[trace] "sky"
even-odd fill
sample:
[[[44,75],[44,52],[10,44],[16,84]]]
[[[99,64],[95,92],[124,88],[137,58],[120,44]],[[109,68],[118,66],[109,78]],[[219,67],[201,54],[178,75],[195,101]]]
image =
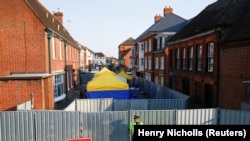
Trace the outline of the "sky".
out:
[[[118,58],[118,46],[130,37],[135,39],[149,27],[154,23],[154,15],[163,15],[163,10],[166,6],[169,7],[169,6],[173,8],[173,13],[187,20],[196,16],[209,5],[217,1],[218,0],[39,0],[46,9],[52,13],[59,11],[63,13],[63,24],[73,38],[82,45],[86,47],[95,52],[102,52],[105,56]]]

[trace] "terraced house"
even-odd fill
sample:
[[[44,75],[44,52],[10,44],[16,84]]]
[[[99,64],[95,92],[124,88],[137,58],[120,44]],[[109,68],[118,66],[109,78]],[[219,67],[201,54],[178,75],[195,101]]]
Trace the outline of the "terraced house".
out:
[[[247,0],[230,0],[226,1],[218,0],[218,1],[208,6],[195,17],[184,28],[171,38],[168,44],[169,52],[169,70],[165,70],[167,75],[170,78],[165,85],[191,96],[194,105],[201,108],[216,108],[216,107],[232,109],[240,109],[242,103],[249,103],[249,96],[250,62],[249,58],[250,52],[250,30],[249,26],[250,22],[250,2]]]
[[[131,63],[131,59],[130,59],[132,52],[132,50],[131,50],[134,44],[134,39],[131,37],[130,37],[124,41],[120,44],[119,44],[118,48],[118,52],[119,64],[122,68],[123,66],[124,71],[131,71],[132,67]]]
[[[184,26],[187,21],[187,20],[173,13],[173,8],[169,6],[166,6],[163,10],[163,17],[159,14],[155,15],[154,20],[155,22],[139,36],[135,39],[133,51],[131,59],[132,58],[133,59],[135,66],[133,70],[134,74],[135,74],[148,80],[160,85],[165,85],[165,76],[166,62],[165,49],[168,39],[171,37]]]
[[[249,105],[250,93],[250,62],[249,58],[250,52],[250,30],[249,26],[250,22],[250,2],[247,0],[229,0],[227,1],[219,0],[209,5],[196,16],[188,20],[186,20],[172,13],[173,9],[169,7],[164,8],[164,17],[157,15],[155,17],[155,23],[139,36],[135,39],[135,43],[132,52],[131,59],[134,64],[133,74],[140,77],[183,93],[191,97],[191,103],[194,108],[214,108],[241,109],[241,105]]]
[[[8,110],[31,109],[54,109],[55,103],[68,97],[72,91],[78,84],[79,80],[78,76],[79,68],[79,58],[80,46],[70,35],[63,25],[63,14],[59,11],[53,14],[48,11],[44,6],[40,4],[38,0],[13,0],[0,4],[0,67],[0,92],[2,95],[0,99],[0,111]]]

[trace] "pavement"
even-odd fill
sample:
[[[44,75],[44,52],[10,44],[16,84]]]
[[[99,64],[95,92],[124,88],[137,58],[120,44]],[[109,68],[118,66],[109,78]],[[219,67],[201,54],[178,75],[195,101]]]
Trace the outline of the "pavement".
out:
[[[75,89],[70,96],[59,102],[55,103],[55,105],[54,109],[57,110],[63,110],[69,105],[76,99],[77,99],[79,95],[80,89],[82,87],[86,88],[86,84],[85,86],[84,84],[76,88]]]

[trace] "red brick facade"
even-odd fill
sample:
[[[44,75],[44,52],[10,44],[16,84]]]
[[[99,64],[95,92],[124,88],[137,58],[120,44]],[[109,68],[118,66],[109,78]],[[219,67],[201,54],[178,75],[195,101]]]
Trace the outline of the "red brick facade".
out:
[[[79,49],[68,43],[66,53],[65,50],[64,41],[57,35],[53,33],[54,36],[48,42],[47,35],[45,31],[46,27],[31,9],[24,0],[15,0],[0,4],[0,9],[4,9],[0,14],[0,49],[0,92],[2,96],[0,99],[0,111],[9,110],[17,110],[19,105],[33,99],[33,109],[54,109],[54,76],[62,73],[64,76],[66,82],[68,77],[70,80],[69,90],[65,87],[64,94],[68,92],[78,84],[79,53]],[[68,58],[65,61],[65,53]],[[67,72],[72,74],[66,76]],[[50,52],[48,49],[50,46]],[[65,67],[70,66],[72,67]]]
[[[119,52],[120,56],[123,56],[124,69],[125,71],[129,71],[130,63],[130,57],[132,54],[132,50],[131,52],[132,45],[123,45],[119,46]]]
[[[196,104],[196,106],[209,108],[213,108],[217,107],[217,90],[218,76],[217,78],[218,70],[217,68],[218,64],[218,57],[217,52],[218,54],[217,42],[215,34],[211,33],[211,34],[206,35],[195,38],[185,41],[170,45],[169,50],[167,58],[167,66],[170,66],[168,71],[166,68],[166,86],[191,96],[191,101]],[[214,52],[213,63],[214,63],[212,72],[207,72],[207,49],[208,43],[210,43],[213,42],[215,46],[214,47]],[[201,69],[199,72],[197,69],[197,52],[196,45],[202,45],[202,52]],[[193,47],[193,51],[192,70],[189,70],[188,61],[188,51],[189,47]],[[183,57],[182,52],[185,47],[186,54],[185,63],[185,67],[182,66]],[[180,63],[176,64],[176,53],[179,48],[179,62]]]
[[[134,45],[133,42],[134,39],[130,37],[118,46],[118,50],[119,60],[122,65],[124,65],[124,71],[129,71],[130,67],[130,58],[132,54],[132,50],[131,49],[133,46]]]
[[[153,53],[156,47],[156,40],[154,35],[150,35],[149,37],[145,38],[142,42],[146,43],[144,45],[144,57],[145,59],[147,64],[145,64],[144,65],[144,76],[149,78],[146,79],[152,78],[149,81],[155,82],[155,77],[156,71],[155,73],[155,68],[154,53]],[[147,66],[146,68],[145,65]],[[151,57],[151,61],[150,59]],[[146,44],[148,45],[145,45]],[[158,73],[158,70],[157,71]],[[148,75],[150,76],[147,76]]]
[[[221,108],[225,108],[240,109],[240,102],[244,102],[248,103],[250,98],[249,97],[247,89],[250,85],[242,82],[250,79],[250,56],[249,58],[250,50],[250,41],[243,41],[245,42],[240,42],[222,45],[219,47],[221,47],[220,54],[220,74],[219,88],[220,86],[219,93],[219,98],[220,100],[219,105]]]

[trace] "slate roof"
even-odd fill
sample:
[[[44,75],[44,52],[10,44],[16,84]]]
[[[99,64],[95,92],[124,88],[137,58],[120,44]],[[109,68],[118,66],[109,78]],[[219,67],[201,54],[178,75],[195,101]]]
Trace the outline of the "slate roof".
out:
[[[192,19],[188,20],[186,20],[180,23],[167,28],[161,31],[162,32],[178,32],[179,31],[189,23]]]
[[[148,35],[148,34],[152,34],[157,33],[163,31],[163,30],[173,26],[175,25],[183,22],[187,20],[173,13],[168,13],[170,14],[165,15],[161,20],[157,22],[152,25],[140,35],[135,39],[136,42],[139,41]]]
[[[134,43],[134,38],[130,37],[129,38],[120,44],[119,46],[126,45],[133,45]]]
[[[239,40],[245,38],[246,38],[246,36],[250,37],[250,29],[249,25],[250,19],[250,1],[248,0],[218,0],[218,1],[209,5],[188,23],[185,27],[173,36],[169,41],[169,42],[176,41],[182,39],[202,33],[207,31],[214,30],[218,27],[227,27],[228,29],[226,33],[222,35],[221,42],[225,42]]]
[[[226,23],[228,23],[231,25],[228,31],[222,38],[220,41],[221,42],[230,42],[248,39],[249,41],[250,37],[250,0],[231,0],[231,4],[224,16],[224,20],[222,20]]]
[[[93,54],[96,56],[101,57],[105,57],[105,55],[101,52],[97,52]]]
[[[38,18],[45,27],[46,28],[50,29],[57,33],[62,38],[68,41],[69,43],[70,44],[76,47],[78,47],[77,43],[72,37],[70,34],[65,28],[60,21],[57,20],[55,16],[44,7],[39,1],[40,0],[24,0],[29,7],[30,7],[33,12]]]

